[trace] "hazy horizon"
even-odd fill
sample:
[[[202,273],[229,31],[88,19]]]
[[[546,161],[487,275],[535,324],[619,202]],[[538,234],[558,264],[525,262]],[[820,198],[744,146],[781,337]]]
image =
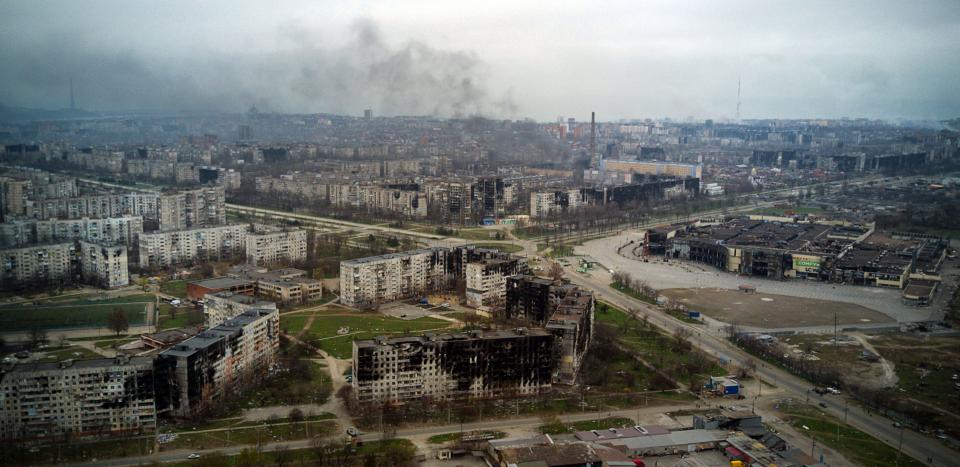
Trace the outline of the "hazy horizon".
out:
[[[121,2],[117,1],[37,2],[1,1],[0,6],[0,104],[11,107],[68,109],[71,78],[78,108],[109,111],[137,110],[233,113],[255,106],[265,112],[359,114],[368,107],[377,115],[482,116],[543,121],[569,116],[582,120],[595,110],[600,121],[640,118],[734,118],[736,111],[738,78],[741,82],[741,118],[811,118],[944,119],[960,115],[960,87],[953,78],[960,69],[960,1],[923,1],[923,7],[899,2],[728,2],[581,2],[541,5],[500,1],[469,4],[446,2],[286,2],[275,4],[244,2]]]

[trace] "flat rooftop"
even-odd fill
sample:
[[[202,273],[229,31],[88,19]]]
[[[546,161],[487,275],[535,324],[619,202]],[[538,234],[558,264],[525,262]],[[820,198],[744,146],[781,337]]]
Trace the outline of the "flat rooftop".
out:
[[[251,281],[230,277],[219,277],[191,282],[188,284],[191,284],[209,289],[229,289],[235,287],[239,287],[252,285]]]

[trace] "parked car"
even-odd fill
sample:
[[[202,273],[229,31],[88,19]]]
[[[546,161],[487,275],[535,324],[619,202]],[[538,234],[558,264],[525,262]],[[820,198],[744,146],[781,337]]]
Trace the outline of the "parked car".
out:
[[[198,459],[202,456],[196,453],[192,453],[188,455],[187,458],[193,460]]]

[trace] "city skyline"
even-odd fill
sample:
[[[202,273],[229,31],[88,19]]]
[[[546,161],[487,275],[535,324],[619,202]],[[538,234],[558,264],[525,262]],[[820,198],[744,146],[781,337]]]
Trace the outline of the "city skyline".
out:
[[[738,81],[742,81],[741,114],[743,119],[864,117],[886,119],[939,119],[956,117],[958,86],[948,77],[960,69],[956,43],[960,43],[957,3],[931,1],[926,9],[893,3],[815,3],[799,10],[792,6],[754,2],[712,3],[570,3],[545,7],[528,4],[449,5],[439,2],[396,5],[371,1],[346,5],[311,2],[264,6],[256,3],[175,3],[153,8],[107,1],[67,4],[40,2],[3,4],[0,56],[9,65],[0,71],[0,104],[8,107],[69,109],[71,80],[77,108],[93,110],[151,110],[169,112],[241,112],[253,105],[266,112],[360,114],[369,107],[377,115],[482,116],[550,121],[561,115],[582,116],[594,110],[606,121],[646,117],[734,119],[737,108]]]

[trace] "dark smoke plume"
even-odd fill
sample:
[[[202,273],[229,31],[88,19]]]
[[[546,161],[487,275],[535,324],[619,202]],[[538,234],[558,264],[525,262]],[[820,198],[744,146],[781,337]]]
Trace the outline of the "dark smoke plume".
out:
[[[173,58],[131,50],[109,52],[89,45],[87,38],[69,34],[51,35],[29,44],[12,44],[0,48],[0,102],[21,106],[66,107],[69,80],[73,78],[79,107],[104,110],[133,109],[227,112],[243,111],[252,105],[264,110],[282,112],[324,112],[357,114],[365,108],[373,108],[378,115],[427,115],[450,116],[485,115],[511,117],[519,112],[509,92],[493,99],[486,86],[486,68],[483,62],[472,52],[439,50],[421,42],[411,41],[394,48],[383,40],[377,26],[368,19],[356,22],[347,45],[335,48],[322,47],[310,37],[309,31],[285,30],[280,33],[291,45],[278,52],[263,54],[237,52],[229,56],[215,55]]]

